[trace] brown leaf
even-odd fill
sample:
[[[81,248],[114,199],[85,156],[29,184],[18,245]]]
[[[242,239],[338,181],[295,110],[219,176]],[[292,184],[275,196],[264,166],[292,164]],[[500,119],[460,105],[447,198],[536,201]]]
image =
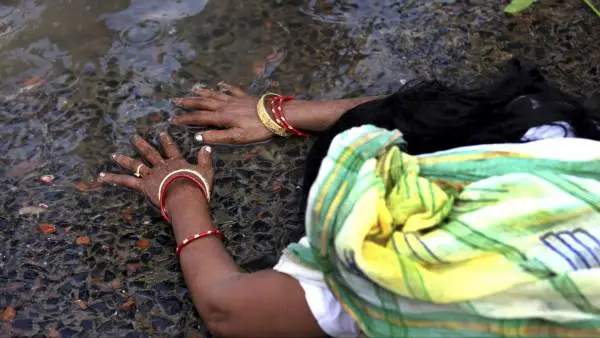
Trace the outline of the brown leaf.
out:
[[[141,263],[130,263],[126,265],[128,266],[127,267],[128,271],[132,272],[136,272],[141,269],[142,265]]]
[[[32,290],[36,291],[36,290],[40,289],[41,285],[41,278],[37,277],[34,282],[34,284],[32,288]]]
[[[79,306],[79,308],[83,310],[87,310],[88,308],[88,303],[82,300],[78,299],[77,301],[76,299],[74,303]]]
[[[121,309],[124,311],[129,311],[135,307],[135,302],[132,298],[128,298],[125,303],[124,302],[121,306]]]
[[[76,238],[76,244],[81,246],[86,245],[86,246],[91,244],[91,239],[87,236],[81,236]]]
[[[153,114],[149,116],[150,121],[153,122],[160,122],[162,119],[160,115],[158,114]]]
[[[97,181],[94,181],[90,182],[80,182],[75,184],[75,188],[81,192],[85,192],[99,189],[102,185],[102,183]]]
[[[149,247],[151,243],[147,240],[143,239],[141,239],[136,242],[136,245],[138,248],[145,249]]]
[[[266,69],[266,62],[264,61],[257,61],[253,63],[252,67],[252,71],[254,75],[259,76],[259,77],[264,76]]]
[[[119,280],[115,280],[111,282],[111,287],[114,289],[121,289],[122,286],[122,282]]]
[[[38,76],[35,76],[24,80],[23,82],[23,86],[27,87],[30,86],[38,85],[41,83],[45,82],[42,78]]]
[[[27,79],[23,81],[23,87],[19,89],[19,93],[25,93],[37,88],[38,87],[46,83],[46,81],[42,79],[38,76],[34,76],[34,77]]]
[[[51,328],[48,330],[47,337],[50,338],[60,338],[61,336],[59,331],[53,328]]]
[[[122,216],[124,220],[127,224],[133,224],[133,216],[130,208],[123,209]]]
[[[16,316],[16,309],[15,309],[11,307],[7,307],[3,310],[2,315],[2,320],[5,321],[13,321]]]
[[[56,233],[56,226],[53,224],[46,223],[44,224],[40,224],[39,227],[40,232],[46,234],[52,234]]]

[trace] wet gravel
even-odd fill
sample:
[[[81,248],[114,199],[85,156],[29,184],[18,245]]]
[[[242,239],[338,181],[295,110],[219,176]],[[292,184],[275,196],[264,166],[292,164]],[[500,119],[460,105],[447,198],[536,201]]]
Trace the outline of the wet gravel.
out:
[[[497,77],[504,61],[514,56],[539,64],[547,77],[567,91],[584,98],[600,97],[600,21],[579,1],[541,1],[515,18],[502,14],[503,1],[459,1],[454,3],[431,1],[350,0],[344,1],[234,1],[160,0],[50,1],[4,1],[0,7],[0,154],[0,337],[202,337],[209,336],[194,310],[174,255],[175,242],[169,227],[145,199],[134,192],[115,187],[99,187],[92,183],[99,170],[118,170],[107,158],[116,150],[133,154],[128,141],[135,131],[155,141],[159,131],[168,130],[189,155],[200,146],[191,139],[195,128],[169,127],[166,121],[170,115],[182,113],[170,106],[168,98],[185,94],[196,83],[211,86],[222,80],[239,83],[255,95],[269,88],[305,98],[331,98],[388,93],[415,76],[467,87],[489,82]],[[217,179],[212,206],[215,220],[228,236],[228,248],[245,270],[254,271],[273,266],[283,248],[303,234],[302,215],[299,206],[305,154],[311,142],[300,140],[275,140],[270,143],[240,147],[215,146]],[[51,183],[40,181],[43,175],[54,175]]]

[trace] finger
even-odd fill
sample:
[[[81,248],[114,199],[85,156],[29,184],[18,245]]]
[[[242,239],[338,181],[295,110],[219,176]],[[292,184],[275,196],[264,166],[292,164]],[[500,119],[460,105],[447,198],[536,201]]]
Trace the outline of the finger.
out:
[[[167,157],[171,159],[176,159],[181,158],[183,157],[180,151],[175,143],[171,137],[165,132],[161,132],[160,135],[160,142],[164,150]]]
[[[235,128],[223,130],[212,130],[201,132],[195,134],[195,138],[198,142],[202,143],[213,144],[241,144],[245,142],[244,138],[239,130]]]
[[[189,114],[173,116],[170,120],[171,124],[192,125],[207,125],[219,127],[226,127],[230,125],[231,120],[228,115],[212,111],[200,111],[196,112],[190,113]]]
[[[209,98],[221,101],[225,101],[225,102],[229,100],[229,96],[221,92],[205,88],[203,88],[195,87],[191,89],[191,92],[203,98]]]
[[[138,173],[143,176],[149,174],[150,170],[143,162],[121,154],[114,154],[110,157],[122,167],[129,170],[134,173]]]
[[[198,152],[197,157],[198,165],[202,166],[203,167],[212,168],[212,148],[209,146],[203,146]]]
[[[209,97],[191,97],[193,98],[188,98],[174,99],[173,102],[176,106],[189,110],[193,109],[200,110],[206,110],[215,111],[221,108],[226,102],[221,100],[219,100]]]
[[[143,138],[136,134],[133,138],[133,143],[141,155],[149,162],[153,165],[157,165],[164,162],[164,160],[158,151],[147,142]]]
[[[217,85],[221,88],[226,90],[230,92],[232,96],[237,97],[248,97],[249,95],[244,91],[240,88],[224,82],[221,82]]]
[[[138,190],[140,190],[141,185],[141,181],[133,176],[127,175],[118,174],[104,173],[100,173],[98,177],[98,181],[104,184],[115,184],[127,187]]]

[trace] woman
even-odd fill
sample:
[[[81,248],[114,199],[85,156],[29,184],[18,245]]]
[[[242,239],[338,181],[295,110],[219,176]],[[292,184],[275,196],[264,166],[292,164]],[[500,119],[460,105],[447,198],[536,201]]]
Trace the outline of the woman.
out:
[[[219,337],[356,336],[361,331],[371,336],[537,336],[599,334],[592,291],[573,277],[555,288],[556,292],[581,291],[575,305],[543,299],[548,283],[561,284],[555,279],[578,269],[544,261],[545,253],[527,252],[536,238],[546,236],[570,221],[596,220],[596,171],[600,154],[595,141],[561,141],[573,136],[594,140],[600,139],[597,120],[574,100],[547,85],[535,69],[523,69],[517,61],[511,61],[506,78],[494,86],[473,92],[453,91],[437,83],[417,83],[385,98],[364,98],[323,102],[289,101],[284,97],[272,97],[270,115],[264,95],[260,101],[229,85],[222,84],[223,93],[197,89],[198,97],[174,100],[177,105],[197,112],[171,118],[173,124],[213,125],[224,129],[199,133],[195,139],[207,143],[247,143],[265,140],[278,133],[294,130],[323,132],[308,155],[305,188],[307,236],[288,249],[275,269],[243,274],[225,249],[210,216],[208,204],[214,176],[209,145],[199,150],[197,164],[187,163],[170,137],[164,133],[159,136],[165,157],[137,135],[132,142],[149,164],[116,153],[112,158],[135,176],[101,173],[98,181],[126,186],[145,193],[173,225],[181,267],[195,305],[209,329]],[[561,179],[572,176],[593,191],[566,202],[573,191],[557,189],[558,183],[548,186],[529,175],[539,172]],[[508,223],[525,221],[537,231],[522,232],[508,231],[505,219],[509,205],[516,206],[532,203]],[[586,146],[584,155],[573,152],[560,156],[548,150],[548,146],[561,150]],[[566,203],[564,208],[548,202],[544,195]],[[447,237],[448,230],[467,224],[453,233],[459,241]],[[412,239],[425,243],[420,250],[410,246]],[[585,252],[596,258],[596,246]],[[510,307],[511,300],[527,308]],[[461,278],[470,277],[463,282],[467,289],[461,290]],[[289,124],[281,123],[283,110]],[[595,272],[596,264],[588,264],[588,270]],[[479,235],[487,240],[469,241]],[[270,125],[265,117],[278,122]],[[407,244],[395,241],[403,237]],[[526,307],[538,302],[538,308]]]

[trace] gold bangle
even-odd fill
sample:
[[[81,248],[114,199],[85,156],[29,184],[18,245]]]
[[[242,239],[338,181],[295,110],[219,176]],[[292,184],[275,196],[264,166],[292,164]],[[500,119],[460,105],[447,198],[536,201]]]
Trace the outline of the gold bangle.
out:
[[[265,107],[265,98],[274,94],[267,93],[262,96],[258,102],[257,107],[257,112],[258,116],[262,123],[268,130],[274,134],[284,137],[289,137],[290,135],[288,131],[275,122],[271,116],[268,112]]]

